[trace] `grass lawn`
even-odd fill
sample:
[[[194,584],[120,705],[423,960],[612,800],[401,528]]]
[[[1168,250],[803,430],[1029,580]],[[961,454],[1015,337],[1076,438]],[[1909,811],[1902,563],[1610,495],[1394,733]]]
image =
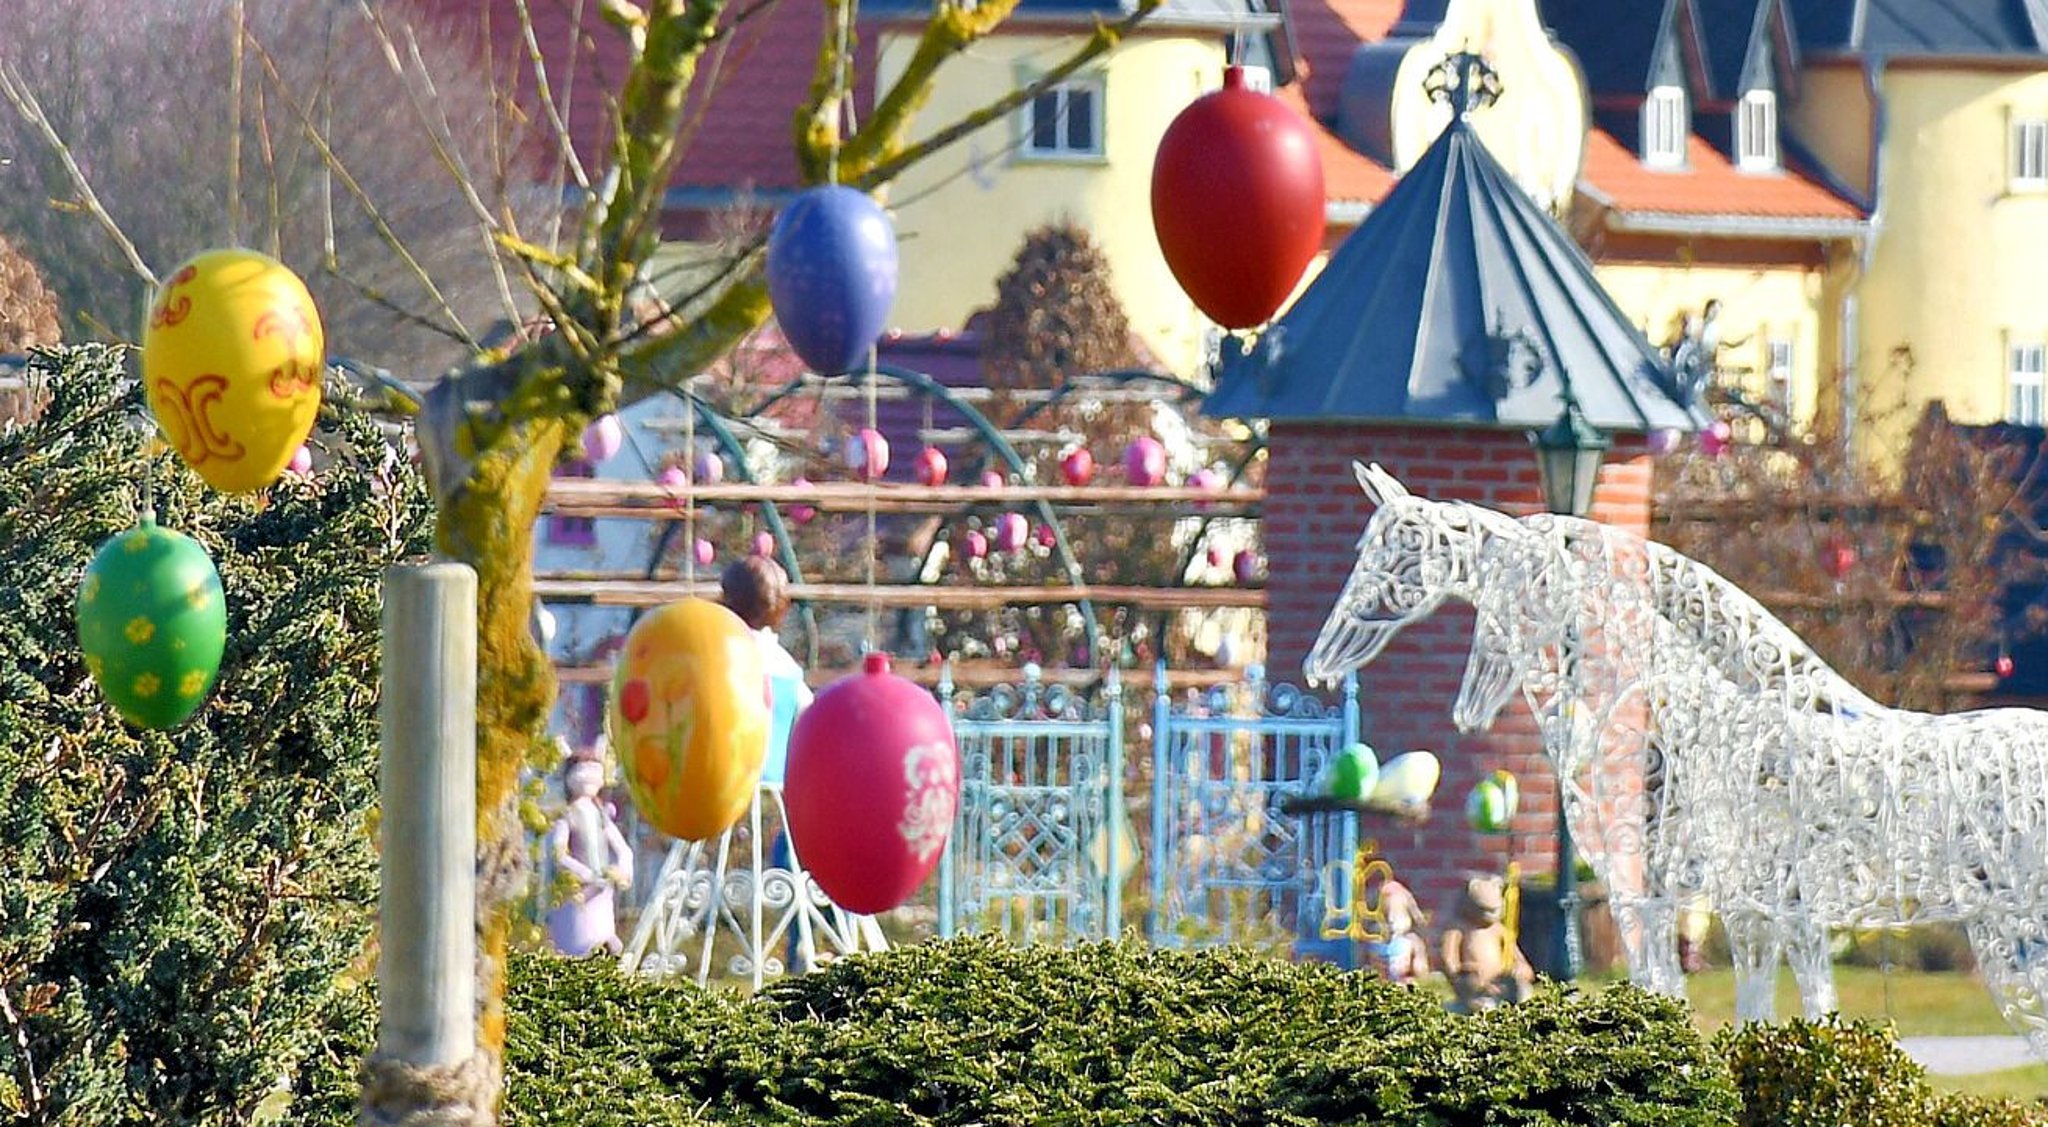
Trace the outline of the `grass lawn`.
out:
[[[1969,1076],[1929,1076],[1930,1083],[1936,1088],[1966,1093],[1982,1097],[2030,1100],[2048,1097],[2048,1063],[2020,1069]]]
[[[1986,988],[1972,974],[1894,971],[1888,976],[1876,968],[1836,966],[1835,981],[1844,1017],[1894,1021],[1900,1036],[2004,1035],[2012,1032],[1993,1006]],[[1732,1022],[1734,1011],[1734,977],[1731,968],[1715,968],[1688,976],[1687,989],[1701,1028],[1713,1031]],[[1796,987],[1789,971],[1780,970],[1777,994],[1777,1014],[1783,1018],[1802,1013]]]

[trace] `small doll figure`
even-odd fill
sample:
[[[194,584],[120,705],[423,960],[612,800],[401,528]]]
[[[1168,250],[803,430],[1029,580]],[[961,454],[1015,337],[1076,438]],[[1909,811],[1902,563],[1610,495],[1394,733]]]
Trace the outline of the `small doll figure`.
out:
[[[1382,973],[1390,982],[1403,983],[1417,981],[1431,973],[1426,943],[1419,931],[1427,920],[1412,892],[1399,882],[1389,878],[1382,886],[1380,892],[1380,909],[1383,914],[1387,939],[1366,944],[1370,954],[1379,961]]]
[[[617,931],[614,893],[632,885],[633,853],[607,806],[597,798],[605,778],[601,754],[594,751],[574,754],[564,767],[564,788],[570,802],[547,835],[547,851],[559,874],[547,922],[551,942],[562,955],[581,957],[602,949],[616,956],[624,947]]]
[[[1504,894],[1502,882],[1499,877],[1476,877],[1468,880],[1454,908],[1452,924],[1442,934],[1443,967],[1456,997],[1450,1008],[1459,1013],[1470,1013],[1524,1000],[1533,988],[1533,971],[1502,921]]]

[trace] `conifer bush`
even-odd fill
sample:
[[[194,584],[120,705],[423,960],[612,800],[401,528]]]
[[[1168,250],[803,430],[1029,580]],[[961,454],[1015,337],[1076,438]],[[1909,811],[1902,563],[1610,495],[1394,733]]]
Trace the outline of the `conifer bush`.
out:
[[[327,466],[312,479],[288,478],[259,498],[214,494],[133,423],[147,416],[118,349],[87,347],[36,355],[28,371],[40,409],[28,420],[0,423],[0,999],[0,1118],[26,1122],[189,1124],[237,1123],[289,1115],[292,1082],[329,1041],[338,1006],[361,1004],[345,987],[363,959],[375,909],[375,859],[368,825],[376,798],[379,577],[386,565],[425,549],[429,514],[422,489],[369,422],[326,412],[318,439]],[[128,728],[91,683],[74,635],[73,603],[82,572],[101,542],[135,524],[143,474],[152,476],[159,523],[197,538],[214,557],[228,597],[228,648],[213,699],[187,724],[167,734]]]

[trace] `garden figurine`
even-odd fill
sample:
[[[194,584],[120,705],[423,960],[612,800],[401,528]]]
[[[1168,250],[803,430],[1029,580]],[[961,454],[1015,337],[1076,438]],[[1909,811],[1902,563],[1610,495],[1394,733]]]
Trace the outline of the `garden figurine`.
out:
[[[555,884],[560,891],[547,918],[550,940],[559,953],[578,958],[600,950],[616,955],[624,948],[616,929],[615,893],[632,885],[633,853],[610,810],[598,797],[606,776],[601,752],[593,749],[572,755],[564,766],[564,786],[569,804],[547,834],[547,851],[559,874]]]
[[[1500,877],[1474,877],[1467,881],[1452,911],[1452,922],[1443,933],[1441,945],[1444,969],[1456,997],[1451,1007],[1455,1012],[1470,1013],[1524,1000],[1533,988],[1533,971],[1503,921],[1504,889]]]
[[[1378,961],[1381,972],[1389,981],[1400,983],[1417,981],[1431,973],[1426,943],[1421,933],[1426,917],[1413,893],[1399,881],[1390,879],[1381,886],[1378,905],[1383,916],[1386,935],[1385,939],[1367,942],[1368,952]]]

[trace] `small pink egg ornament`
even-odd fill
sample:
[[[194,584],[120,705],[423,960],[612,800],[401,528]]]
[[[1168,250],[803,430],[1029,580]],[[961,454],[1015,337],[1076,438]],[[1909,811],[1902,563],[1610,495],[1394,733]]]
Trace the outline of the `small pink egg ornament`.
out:
[[[913,466],[916,477],[920,484],[927,486],[941,485],[946,481],[949,467],[947,457],[938,447],[926,446],[921,449],[914,460]]]
[[[582,444],[586,459],[593,464],[605,462],[619,453],[623,446],[625,438],[623,425],[616,414],[607,414],[597,418],[587,425],[582,435]]]
[[[890,448],[886,437],[874,428],[864,428],[848,439],[845,455],[846,466],[861,480],[871,482],[881,480],[886,473],[890,463]]]
[[[1078,448],[1066,454],[1060,461],[1060,469],[1063,481],[1070,487],[1084,487],[1091,482],[1095,471],[1095,460],[1091,452],[1085,448]]]
[[[1028,521],[1022,514],[1008,511],[997,518],[994,529],[994,545],[997,550],[1006,553],[1014,553],[1023,549],[1028,542],[1030,526]]]
[[[1158,440],[1149,436],[1141,436],[1130,443],[1125,452],[1124,463],[1126,478],[1132,486],[1157,486],[1165,480],[1167,461],[1166,451]]]

